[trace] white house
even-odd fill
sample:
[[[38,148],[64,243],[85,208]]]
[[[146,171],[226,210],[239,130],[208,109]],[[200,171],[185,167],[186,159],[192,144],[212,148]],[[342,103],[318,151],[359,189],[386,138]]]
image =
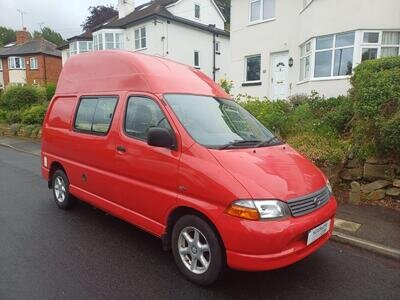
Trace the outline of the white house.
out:
[[[313,90],[328,97],[347,93],[350,83],[349,79],[355,66],[364,60],[400,54],[400,0],[381,0],[377,1],[355,0],[232,0],[231,21],[231,55],[230,78],[234,81],[235,87],[233,92],[274,99],[283,99],[295,94],[310,94]]]
[[[154,0],[145,4],[135,7],[134,0],[118,0],[118,17],[94,29],[92,34],[87,33],[68,39],[68,44],[60,48],[63,53],[63,64],[70,55],[72,55],[93,50],[114,49],[123,49],[140,52],[167,58],[190,65],[200,69],[205,73],[216,80],[227,76],[230,59],[230,49],[229,32],[224,30],[225,18],[216,4],[213,0]]]

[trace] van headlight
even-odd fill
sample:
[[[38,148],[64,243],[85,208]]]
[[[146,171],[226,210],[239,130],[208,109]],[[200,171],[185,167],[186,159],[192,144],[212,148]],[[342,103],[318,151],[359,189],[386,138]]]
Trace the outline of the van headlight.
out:
[[[227,208],[226,212],[227,214],[245,219],[252,220],[262,220],[275,219],[283,217],[289,215],[289,209],[286,203],[278,200],[239,200],[234,202]]]
[[[326,185],[331,195],[332,193],[333,195],[333,190],[331,185],[329,181],[330,180],[327,180]]]

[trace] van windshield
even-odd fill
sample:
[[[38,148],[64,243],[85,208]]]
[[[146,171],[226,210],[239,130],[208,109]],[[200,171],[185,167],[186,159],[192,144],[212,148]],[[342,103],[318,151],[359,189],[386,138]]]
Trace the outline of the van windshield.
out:
[[[164,97],[172,109],[183,126],[195,141],[209,148],[223,149],[234,148],[244,148],[263,147],[283,143],[276,137],[248,112],[239,105],[233,101],[206,96],[174,94],[166,94]]]

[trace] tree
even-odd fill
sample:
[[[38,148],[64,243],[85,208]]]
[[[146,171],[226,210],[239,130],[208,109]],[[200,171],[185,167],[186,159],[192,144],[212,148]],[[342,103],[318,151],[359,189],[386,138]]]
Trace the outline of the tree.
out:
[[[12,29],[0,26],[0,47],[12,42],[16,41],[16,32]]]
[[[118,15],[118,11],[114,9],[114,7],[110,5],[111,6],[98,5],[100,6],[91,6],[88,8],[89,14],[81,25],[83,31],[90,31],[95,27],[103,24],[110,19]]]
[[[35,38],[40,37],[42,37],[48,41],[49,41],[57,45],[60,45],[66,42],[62,37],[60,33],[55,32],[55,31],[48,27],[44,27],[39,31],[34,31],[34,34],[33,34]]]
[[[225,17],[228,25],[229,23],[230,25],[230,18],[231,4],[231,0],[215,0],[216,3]]]

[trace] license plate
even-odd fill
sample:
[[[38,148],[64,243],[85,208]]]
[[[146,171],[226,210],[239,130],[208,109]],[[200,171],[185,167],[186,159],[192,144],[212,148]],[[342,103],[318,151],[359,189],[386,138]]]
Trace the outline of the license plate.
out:
[[[329,220],[324,223],[316,227],[308,232],[307,245],[309,245],[321,237],[326,233],[329,231],[330,225],[331,220]]]

